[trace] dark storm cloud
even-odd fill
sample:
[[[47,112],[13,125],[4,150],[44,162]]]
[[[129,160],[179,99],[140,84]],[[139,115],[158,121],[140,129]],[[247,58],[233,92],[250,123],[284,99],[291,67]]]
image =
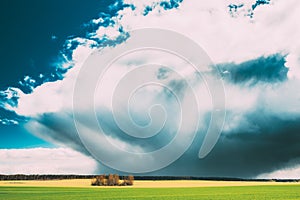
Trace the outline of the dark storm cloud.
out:
[[[207,157],[199,160],[198,153],[210,121],[211,112],[206,110],[199,120],[205,126],[199,128],[193,144],[181,158],[164,169],[150,173],[152,175],[220,176],[251,178],[261,174],[288,167],[293,167],[292,161],[300,159],[299,139],[300,141],[300,111],[299,80],[291,80],[287,78],[288,69],[286,65],[285,55],[279,54],[274,55],[264,56],[241,63],[221,63],[217,65],[222,74],[227,95],[226,109],[227,115],[222,134],[216,145]],[[105,134],[127,147],[148,152],[163,147],[172,140],[178,125],[177,116],[178,112],[172,92],[162,89],[158,95],[144,94],[143,98],[135,104],[136,112],[132,112],[133,119],[144,122],[145,114],[149,114],[145,104],[155,103],[159,102],[163,104],[170,118],[158,135],[145,139],[135,138],[125,133],[116,123],[112,112],[109,108],[97,108],[97,117]],[[80,139],[74,121],[74,117],[69,104],[67,108],[61,107],[53,112],[49,112],[46,108],[40,113],[27,114],[34,115],[25,126],[31,133],[52,143],[70,147],[91,157],[91,155]],[[108,36],[99,38],[95,37],[95,30],[101,26],[105,27],[112,26],[115,22],[111,19],[112,15],[102,13],[100,22],[94,22],[84,26],[89,33],[82,38],[73,37],[64,44],[69,47],[62,50],[68,59],[72,59],[73,51],[87,44],[86,40],[93,41],[90,47],[97,47],[114,46],[124,41],[128,36],[121,25],[117,28],[121,35],[112,41]],[[165,68],[161,68],[156,75],[157,79],[167,81],[166,85],[172,89],[178,96],[180,100],[184,100],[188,84],[184,79],[172,79],[171,74]],[[86,111],[81,111],[81,122],[88,131],[99,133],[99,129],[92,122],[90,116]],[[17,107],[18,96],[8,98],[8,94],[0,92],[0,100],[13,107]],[[167,10],[173,8],[177,8],[181,1],[174,0],[160,2],[160,6]],[[119,1],[108,9],[115,12],[127,6]],[[99,172],[110,172],[115,170],[99,165]],[[115,155],[114,159],[122,161],[131,160],[120,155]],[[64,96],[59,84],[58,85],[59,90],[49,94]],[[259,5],[269,1],[256,1],[253,10]],[[62,79],[61,73],[57,72],[57,77],[47,81]],[[153,7],[146,7],[144,15],[151,11]],[[192,77],[195,84],[204,84]],[[125,117],[124,113],[116,112],[118,116]],[[59,36],[57,40],[61,38],[60,34],[52,33]],[[135,162],[130,163],[133,167]],[[130,7],[133,11],[135,7]],[[48,101],[53,100],[49,97]]]
[[[26,125],[27,129],[37,136],[48,141],[65,146],[68,146],[74,149],[87,155],[90,155],[82,143],[77,133],[75,125],[71,113],[63,112],[59,113],[46,113],[30,121]]]
[[[201,145],[202,138],[199,134],[190,150],[185,153],[183,157],[161,172],[162,174],[167,173],[171,175],[181,174],[182,175],[188,175],[212,177],[235,177],[252,178],[264,173],[269,173],[281,169],[295,167],[290,165],[291,161],[300,158],[299,142],[300,140],[300,117],[293,120],[288,120],[280,119],[274,116],[266,115],[259,111],[247,115],[247,119],[251,125],[257,127],[255,132],[247,126],[241,128],[237,130],[232,130],[232,132],[223,133],[218,142],[210,154],[203,159],[198,159],[197,154]]]
[[[255,104],[245,110],[231,109],[232,102],[226,102],[230,106],[227,110],[227,115],[224,129],[216,145],[210,154],[202,160],[197,157],[205,132],[199,131],[190,149],[178,160],[163,170],[148,174],[150,175],[159,174],[214,177],[236,177],[251,178],[256,177],[261,174],[270,173],[276,170],[291,168],[297,166],[297,162],[293,162],[300,159],[300,119],[299,104],[300,102],[295,95],[295,88],[296,84],[286,78],[288,70],[285,65],[285,56],[278,54],[268,56],[255,59],[238,64],[222,64],[218,65],[220,70],[224,72],[226,71],[224,80],[231,85],[225,84],[225,89],[232,85],[248,92],[249,98],[253,95],[251,90],[257,90],[262,92],[257,99]],[[272,99],[280,96],[281,90],[283,95],[287,95],[280,100]],[[208,112],[204,120],[209,124],[210,116]],[[179,87],[183,92],[185,88]],[[246,108],[248,102],[244,102]],[[280,102],[279,106],[275,102]],[[226,100],[231,101],[230,97]]]
[[[242,84],[253,85],[259,83],[272,83],[279,82],[287,80],[287,75],[288,69],[285,65],[285,56],[280,54],[274,54],[276,55],[265,56],[252,60],[244,62],[239,64],[231,63],[217,65],[220,69],[223,74],[225,80],[229,81],[235,84]]]
[[[287,80],[284,56],[276,55],[266,57],[262,57],[239,64],[220,64],[220,70],[229,71],[233,76],[225,79],[225,89],[232,85],[243,90],[254,89],[263,92],[257,97],[255,104],[243,110],[231,108],[236,103],[228,102],[227,115],[223,132],[216,145],[207,157],[203,159],[198,159],[198,153],[203,141],[210,119],[210,112],[207,112],[201,120],[205,126],[200,128],[192,145],[180,159],[163,169],[146,175],[180,175],[213,177],[211,176],[252,178],[261,174],[288,167],[292,167],[291,162],[300,158],[299,142],[300,138],[300,112],[298,108],[293,109],[293,105],[290,100],[296,98],[294,90],[288,91],[298,83]],[[78,136],[71,110],[58,113],[45,113],[32,120],[28,125],[30,131],[40,137],[57,144],[68,146],[87,155],[91,156]],[[124,143],[134,151],[136,148],[148,152],[161,148],[171,141],[175,133],[169,134],[176,129],[174,118],[168,121],[160,133],[153,137],[145,139],[135,138],[127,134],[117,125],[110,109],[101,108],[96,112],[100,124],[105,134]],[[172,103],[172,94],[163,90],[154,99],[159,102],[163,103],[170,117],[177,116],[177,110]],[[166,84],[179,94],[179,98],[184,99],[187,83],[183,80],[171,80]],[[79,122],[94,131],[99,132],[98,128],[91,124],[90,116],[83,112],[83,121]],[[276,101],[270,94],[279,94],[282,90],[287,92],[280,108],[276,105]],[[139,113],[133,113],[133,119],[141,119],[141,114],[148,111],[137,105]],[[116,171],[99,164],[99,172]],[[147,94],[144,99],[154,98],[152,94]],[[121,156],[116,155],[115,159],[124,160]],[[253,95],[249,90],[249,96]]]

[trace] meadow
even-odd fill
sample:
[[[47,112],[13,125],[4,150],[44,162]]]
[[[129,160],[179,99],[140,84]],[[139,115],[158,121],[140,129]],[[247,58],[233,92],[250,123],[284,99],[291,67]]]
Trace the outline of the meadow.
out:
[[[60,200],[103,199],[129,199],[133,200],[144,199],[150,199],[171,200],[176,199],[180,200],[195,199],[240,199],[252,199],[300,199],[300,184],[294,185],[271,185],[249,186],[235,186],[213,187],[197,187],[175,188],[137,188],[131,187],[105,188],[101,187],[85,188],[63,187],[26,187],[20,186],[16,187],[10,186],[0,186],[0,200],[14,200],[18,199],[27,200],[36,200],[41,199],[45,200],[52,199]]]

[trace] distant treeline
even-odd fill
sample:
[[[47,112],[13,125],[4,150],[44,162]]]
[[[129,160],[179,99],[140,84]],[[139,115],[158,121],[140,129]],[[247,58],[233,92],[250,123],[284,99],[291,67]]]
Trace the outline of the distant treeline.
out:
[[[135,181],[136,180],[188,180],[205,180],[226,181],[259,181],[264,182],[268,181],[281,182],[300,182],[300,179],[245,179],[241,178],[219,177],[204,177],[182,176],[134,176]],[[15,175],[0,175],[0,180],[52,180],[71,179],[92,179],[97,177],[97,175],[31,175],[17,174]]]
[[[0,175],[0,180],[54,180],[71,179],[90,179],[96,176],[94,175],[31,175],[18,174],[14,175]]]
[[[134,176],[135,180],[200,180],[219,181],[241,181],[266,182],[272,181],[277,182],[300,182],[300,179],[248,179],[242,178],[224,177],[202,177],[184,176]]]

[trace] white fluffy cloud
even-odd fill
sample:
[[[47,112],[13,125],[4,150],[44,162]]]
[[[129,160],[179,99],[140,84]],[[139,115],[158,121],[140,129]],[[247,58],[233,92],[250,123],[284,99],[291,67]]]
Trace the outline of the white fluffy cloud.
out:
[[[238,63],[247,60],[256,58],[263,55],[269,55],[275,53],[284,53],[288,54],[286,67],[290,68],[288,75],[289,78],[299,78],[300,65],[298,49],[300,45],[298,37],[300,34],[300,27],[295,24],[300,17],[298,10],[300,6],[298,0],[275,1],[270,5],[265,5],[258,7],[255,11],[255,15],[252,20],[242,14],[237,17],[232,17],[229,13],[228,5],[235,2],[227,0],[214,0],[212,1],[183,1],[179,8],[165,11],[162,7],[156,6],[152,12],[145,16],[142,15],[146,5],[155,5],[158,1],[150,1],[146,3],[139,3],[131,1],[124,3],[131,3],[137,7],[133,12],[130,7],[118,12],[120,14],[112,19],[117,23],[106,28],[100,26],[95,32],[93,37],[101,38],[105,37],[115,39],[117,36],[118,28],[122,27],[127,31],[139,28],[151,27],[168,29],[176,31],[189,37],[202,46],[215,63],[230,62],[234,62]],[[67,107],[70,108],[72,101],[72,89],[76,80],[76,76],[86,58],[94,49],[90,40],[76,38],[76,40],[81,40],[81,44],[73,51],[72,62],[76,65],[68,71],[64,80],[50,83],[46,83],[36,88],[32,94],[24,94],[18,90],[20,98],[18,106],[16,108],[6,105],[7,108],[15,111],[20,115],[31,116],[48,112],[57,112]],[[250,2],[238,1],[249,7]],[[251,1],[252,4],[256,1]]]
[[[299,55],[296,47],[300,46],[298,35],[300,35],[300,28],[294,24],[299,19],[299,13],[296,8],[300,7],[298,0],[276,1],[270,5],[265,5],[260,7],[255,10],[255,17],[251,21],[248,16],[241,15],[237,17],[232,17],[229,13],[228,5],[233,2],[228,0],[214,1],[183,1],[179,8],[166,11],[162,7],[156,6],[152,12],[145,16],[141,15],[146,6],[152,6],[158,3],[156,1],[150,1],[146,3],[138,3],[133,1],[125,2],[137,6],[133,12],[130,7],[118,12],[120,14],[112,19],[117,23],[106,28],[100,26],[93,37],[101,38],[106,37],[115,39],[117,36],[118,28],[122,26],[127,31],[139,28],[151,27],[168,29],[176,31],[189,37],[202,46],[215,63],[230,62],[234,62],[238,63],[247,60],[256,58],[263,55],[268,55],[280,52],[288,54],[286,66],[290,68],[288,76],[291,78],[298,78],[300,69],[299,60]],[[86,58],[94,49],[90,40],[76,38],[76,40],[80,40],[82,45],[79,45],[73,52],[72,60],[74,67],[68,71],[63,80],[44,84],[38,87],[30,94],[25,94],[18,90],[20,98],[17,108],[9,105],[5,105],[8,109],[13,110],[20,115],[29,116],[35,116],[39,114],[51,112],[58,112],[63,109],[72,107],[72,92],[77,74]],[[249,7],[250,2],[238,1]]]
[[[272,85],[264,84],[257,84],[254,88],[225,82],[225,86],[227,97],[227,109],[229,113],[227,122],[224,127],[224,131],[229,134],[233,130],[237,129],[241,126],[256,130],[257,127],[248,127],[247,113],[262,109],[268,114],[274,115],[279,118],[289,119],[293,117],[298,117],[300,113],[299,106],[299,95],[297,91],[300,79],[299,39],[300,28],[296,23],[300,17],[299,11],[300,3],[296,0],[280,0],[272,1],[272,4],[260,6],[255,9],[254,18],[244,15],[254,2],[221,0],[203,1],[184,1],[178,9],[165,10],[157,4],[157,0],[145,2],[125,1],[136,6],[135,10],[129,7],[119,11],[119,15],[113,18],[115,24],[106,28],[102,27],[90,34],[94,38],[115,40],[118,36],[121,27],[126,31],[141,28],[156,28],[169,29],[185,35],[195,41],[205,50],[215,63],[224,63],[233,62],[237,64],[252,59],[277,53],[287,54],[285,66],[289,68],[288,79],[285,83]],[[37,126],[51,126],[42,122],[44,114],[53,113],[68,113],[67,123],[62,126],[66,131],[71,119],[73,90],[77,75],[87,57],[94,49],[92,39],[75,38],[80,44],[72,53],[72,62],[75,66],[68,70],[63,80],[47,83],[35,88],[31,94],[26,94],[19,90],[15,90],[18,94],[19,98],[17,107],[6,103],[4,107],[20,115],[33,118],[31,122],[36,120],[36,130],[40,130]],[[111,70],[111,76],[105,77],[108,82],[116,83],[123,73],[127,72],[127,65],[125,61],[116,67],[121,70]],[[228,5],[232,3],[244,3],[244,12],[239,12],[233,16],[229,13]],[[138,56],[142,63],[151,60],[152,54]],[[174,60],[170,59],[166,56],[162,56],[159,61],[167,61],[167,65],[173,65]],[[64,134],[64,130],[55,129],[48,128],[53,132],[60,130],[62,133],[54,134],[56,138],[49,140],[55,142],[60,134]],[[143,13],[146,6],[150,6],[154,9],[144,17]],[[207,107],[211,108],[210,100],[205,97],[201,99]],[[197,94],[204,94],[202,85],[197,85]],[[49,138],[41,133],[34,133],[40,137]],[[97,24],[102,19],[96,19],[91,22]],[[56,118],[60,122],[64,122],[60,118]],[[191,75],[188,71],[186,74]]]
[[[97,162],[93,159],[75,151],[71,149],[65,148],[56,148],[52,149],[46,148],[34,148],[30,149],[0,149],[0,174],[93,174],[95,171],[97,166]]]
[[[298,11],[300,6],[298,0],[276,1],[270,5],[259,6],[255,11],[254,18],[250,20],[248,16],[241,15],[235,18],[230,16],[228,5],[233,2],[229,0],[214,0],[210,1],[183,1],[180,7],[166,12],[162,12],[162,8],[157,7],[145,17],[137,17],[127,10],[121,12],[122,18],[120,22],[125,28],[130,29],[149,27],[164,28],[173,30],[183,34],[194,40],[205,49],[210,57],[217,63],[235,61],[237,62],[255,58],[264,55],[287,51],[289,53],[295,49],[299,44],[298,36],[300,31],[300,27],[295,24],[300,15]],[[250,3],[247,1],[239,1],[245,4],[245,7]],[[138,14],[141,10],[137,10],[132,13]],[[249,1],[253,3],[256,1]]]

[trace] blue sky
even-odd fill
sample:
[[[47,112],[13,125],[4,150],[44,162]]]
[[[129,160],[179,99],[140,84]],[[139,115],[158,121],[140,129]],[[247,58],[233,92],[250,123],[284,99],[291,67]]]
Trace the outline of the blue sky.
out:
[[[114,1],[99,1],[93,0],[83,4],[80,0],[70,1],[39,1],[34,0],[30,1],[17,1],[13,2],[1,1],[1,21],[2,27],[1,36],[1,43],[2,45],[1,52],[3,63],[3,67],[1,67],[1,74],[6,75],[1,77],[1,90],[9,86],[18,86],[18,81],[22,80],[27,75],[35,79],[38,79],[39,74],[44,74],[49,76],[49,73],[55,72],[55,63],[62,47],[67,38],[86,34],[85,30],[83,25],[93,18],[97,18],[100,12],[110,12],[108,6]],[[17,54],[18,59],[14,59]]]
[[[101,1],[93,0],[83,4],[81,0],[69,1],[40,1],[36,0],[24,1],[21,0],[12,2],[8,1],[0,1],[1,36],[0,39],[1,44],[0,53],[2,61],[0,71],[0,90],[4,90],[10,87],[17,87],[23,89],[24,92],[30,92],[29,88],[20,84],[27,75],[36,81],[36,85],[40,84],[46,80],[56,80],[61,78],[60,71],[57,72],[57,64],[62,59],[60,53],[66,40],[70,38],[86,34],[86,29],[83,25],[90,20],[98,17],[100,12],[113,13],[109,9],[109,5],[115,1]],[[0,131],[1,137],[0,144],[0,148],[22,148],[38,146],[47,147],[53,145],[46,142],[35,137],[22,128],[22,120],[20,120],[21,125],[7,125],[0,123]],[[0,107],[0,119],[13,119],[16,117],[14,113],[6,110]],[[41,78],[40,74],[44,75]]]
[[[1,1],[0,6],[1,33],[0,124],[0,173],[102,173],[118,172],[118,167],[110,166],[94,154],[105,155],[130,169],[143,164],[151,166],[151,159],[142,163],[134,163],[124,152],[142,153],[149,152],[167,145],[173,139],[180,117],[176,101],[187,102],[189,82],[198,99],[197,119],[191,116],[187,127],[194,127],[194,121],[198,123],[195,139],[180,158],[161,169],[149,172],[150,175],[179,175],[235,177],[253,178],[258,177],[271,177],[292,178],[299,177],[300,169],[299,138],[300,125],[300,46],[299,39],[300,29],[297,25],[300,5],[298,0],[227,0],[197,1],[165,0],[137,1],[133,0],[103,1],[41,1],[15,2]],[[200,73],[222,80],[224,89],[226,106],[224,110],[226,116],[219,139],[210,153],[204,159],[199,159],[198,152],[203,142],[213,109],[210,93],[205,86],[205,82],[194,71],[190,65],[178,58],[162,52],[149,51],[132,53],[131,57],[120,57],[101,79],[105,84],[95,88],[94,102],[89,101],[84,89],[74,100],[74,85],[79,82],[76,78],[89,69],[82,85],[88,85],[98,71],[105,69],[101,64],[105,52],[114,52],[126,45],[130,44],[132,30],[145,28],[167,29],[185,36],[202,48],[216,66],[217,72],[205,67]],[[162,81],[166,89],[142,87],[133,98],[131,118],[142,124],[147,124],[148,117],[154,116],[152,128],[157,128],[165,115],[160,112],[149,112],[153,105],[162,105],[169,119],[157,135],[144,139],[133,137],[121,128],[115,118],[125,122],[125,129],[132,129],[121,104],[129,100],[122,95],[117,98],[117,107],[110,104],[119,81],[125,77],[131,83],[142,78],[152,77],[154,81]],[[150,63],[153,67],[149,73],[129,75],[133,70]],[[160,43],[169,42],[174,46],[188,44],[172,40],[171,34]],[[100,131],[92,122],[91,108],[95,113],[99,124],[103,126]],[[114,144],[111,146],[105,146],[102,133]],[[89,60],[89,55],[100,55],[86,68]],[[190,137],[193,131],[187,128],[185,134],[186,138]],[[85,103],[73,108],[73,101]],[[113,147],[121,148],[124,153],[117,153]],[[147,35],[141,41],[147,41],[153,35]],[[78,129],[79,125],[84,130],[83,136]],[[172,157],[175,151],[170,151],[167,157]],[[123,92],[130,87],[124,83]],[[173,93],[178,94],[175,99],[171,97]],[[79,116],[79,120],[74,117],[73,112]],[[189,49],[186,45],[178,49]],[[182,145],[178,144],[175,149],[180,149]],[[152,159],[157,163],[164,161]],[[38,166],[33,170],[30,165]],[[174,71],[183,76],[178,77]]]

